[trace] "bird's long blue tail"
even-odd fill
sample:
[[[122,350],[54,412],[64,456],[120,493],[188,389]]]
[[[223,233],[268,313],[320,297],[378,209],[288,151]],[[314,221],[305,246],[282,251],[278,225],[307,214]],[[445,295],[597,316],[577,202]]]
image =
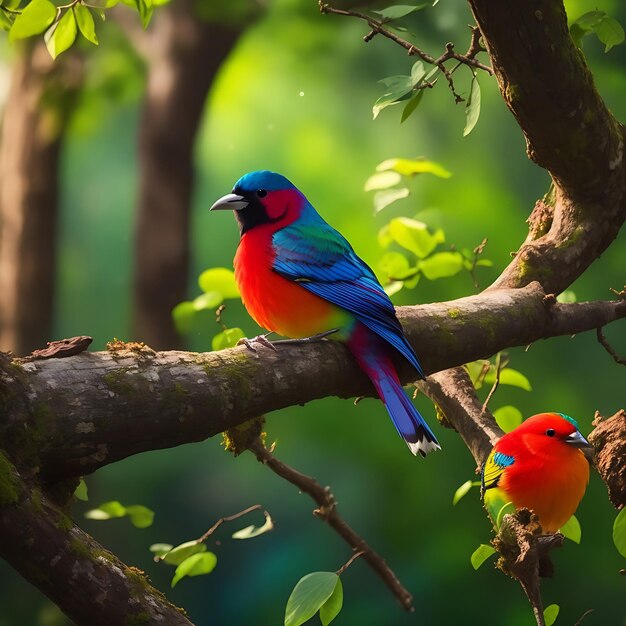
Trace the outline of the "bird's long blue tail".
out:
[[[360,332],[353,334],[348,342],[348,346],[361,368],[371,380],[386,408],[397,430],[415,456],[419,454],[423,457],[433,450],[441,449],[438,441],[426,422],[402,388],[395,367],[387,354],[388,349],[384,341],[367,329],[359,329]]]

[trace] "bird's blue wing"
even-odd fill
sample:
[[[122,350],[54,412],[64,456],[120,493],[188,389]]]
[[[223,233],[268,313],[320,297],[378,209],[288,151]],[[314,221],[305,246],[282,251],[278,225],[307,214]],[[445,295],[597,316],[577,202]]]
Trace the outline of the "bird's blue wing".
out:
[[[308,220],[301,220],[276,232],[272,239],[275,257],[272,269],[285,278],[296,282],[309,291],[353,314],[357,319],[398,350],[413,366],[423,378],[424,374],[413,349],[406,339],[392,303],[368,265],[359,258],[342,235],[316,215]]]

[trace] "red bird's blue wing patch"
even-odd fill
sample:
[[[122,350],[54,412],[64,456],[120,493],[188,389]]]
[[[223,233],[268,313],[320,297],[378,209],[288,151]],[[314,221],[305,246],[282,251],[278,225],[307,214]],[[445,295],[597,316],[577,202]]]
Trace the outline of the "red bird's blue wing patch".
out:
[[[499,452],[494,449],[488,457],[483,468],[481,479],[481,493],[484,493],[488,489],[497,487],[502,475],[506,468],[512,465],[515,461],[514,457]]]

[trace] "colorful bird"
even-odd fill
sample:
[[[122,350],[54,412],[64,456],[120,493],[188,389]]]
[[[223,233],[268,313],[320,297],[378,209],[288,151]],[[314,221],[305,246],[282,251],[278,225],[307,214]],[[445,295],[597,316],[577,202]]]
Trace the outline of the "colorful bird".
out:
[[[263,328],[291,338],[302,338],[337,330],[331,337],[344,341],[360,366],[372,382],[399,432],[413,453],[423,455],[440,447],[433,433],[402,389],[391,355],[397,351],[412,365],[420,378],[424,375],[415,353],[404,334],[392,304],[370,268],[356,254],[345,238],[321,217],[303,194],[284,176],[268,171],[256,171],[245,175],[237,181],[232,192],[216,201],[210,210],[233,209],[242,235],[234,262],[235,276],[246,308],[255,321]]]
[[[589,478],[589,465],[582,449],[590,450],[591,446],[579,431],[575,419],[560,413],[542,413],[529,418],[516,428],[502,437],[496,444],[487,459],[482,472],[482,492],[486,506],[494,521],[502,506],[511,501],[516,508],[525,507],[534,511],[538,516],[543,530],[550,533],[557,532],[575,512],[584,494]]]

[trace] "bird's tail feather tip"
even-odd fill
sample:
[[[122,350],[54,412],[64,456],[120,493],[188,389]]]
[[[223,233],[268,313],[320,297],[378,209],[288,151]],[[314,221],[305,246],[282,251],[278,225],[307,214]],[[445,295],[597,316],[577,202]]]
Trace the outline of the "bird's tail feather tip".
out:
[[[417,456],[418,454],[423,458],[427,456],[430,452],[437,450],[441,450],[441,447],[437,440],[430,437],[425,433],[420,433],[422,436],[415,441],[409,441],[406,437],[405,440],[413,455]]]

